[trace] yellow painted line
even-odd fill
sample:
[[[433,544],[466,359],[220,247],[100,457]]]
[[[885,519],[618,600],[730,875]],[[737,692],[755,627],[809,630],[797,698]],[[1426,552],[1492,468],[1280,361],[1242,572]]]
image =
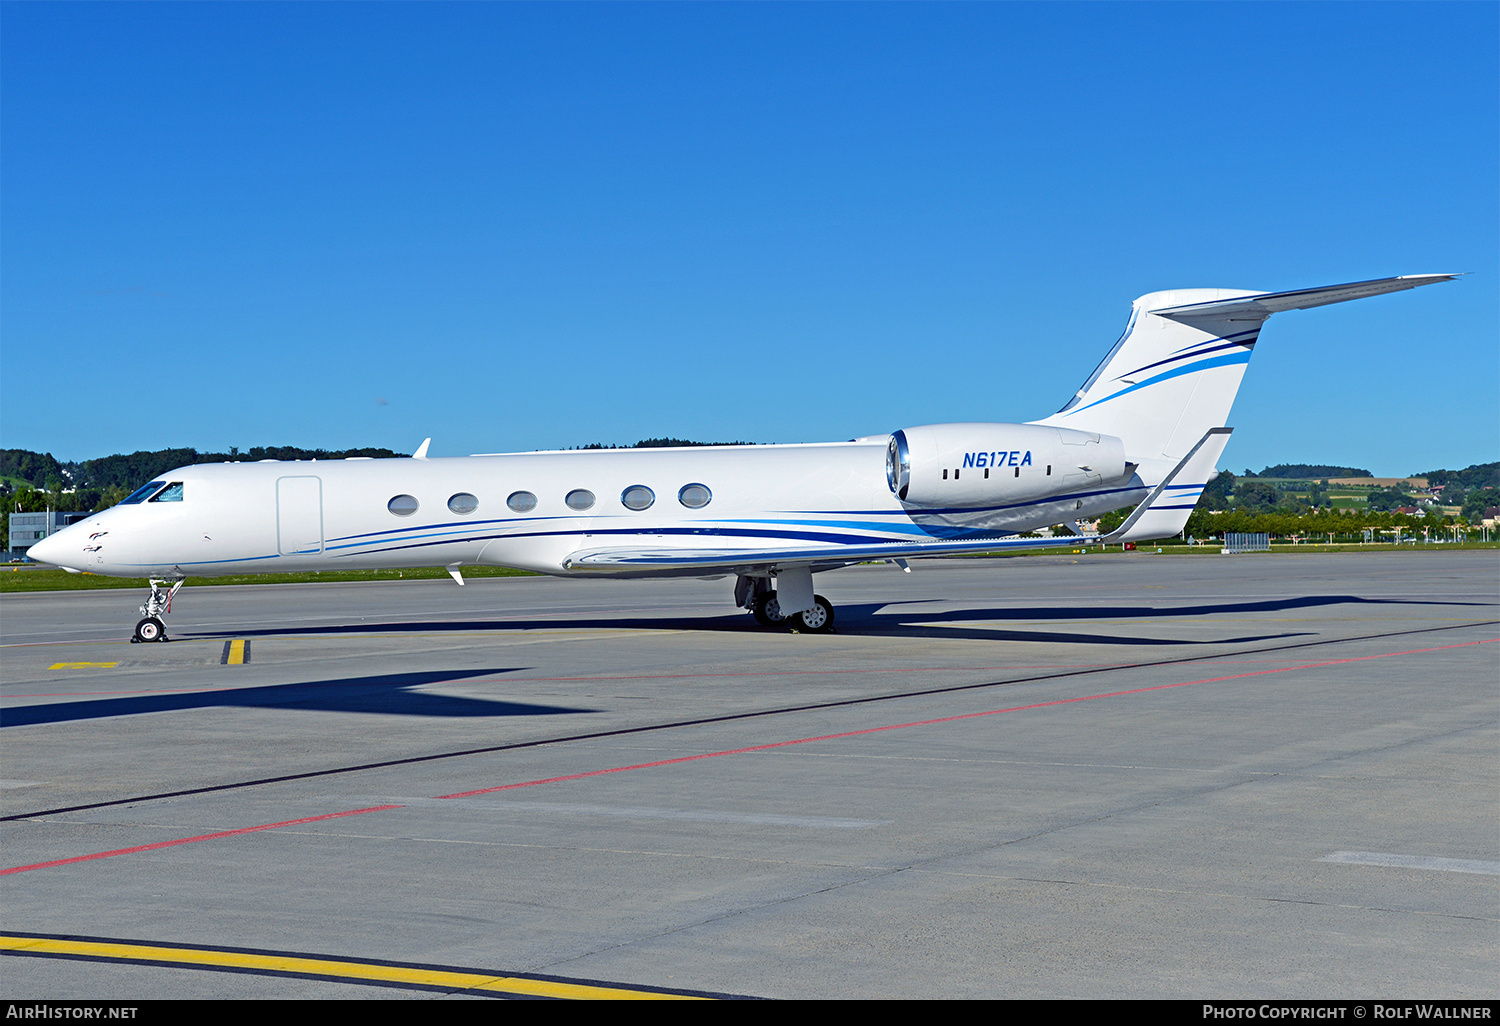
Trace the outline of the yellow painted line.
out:
[[[305,975],[410,985],[415,987],[487,991],[535,997],[582,1000],[695,999],[691,996],[639,989],[521,978],[434,968],[408,967],[268,953],[231,952],[183,947],[0,935],[0,951],[40,955],[61,955],[106,960],[127,960]]]
[[[235,639],[230,642],[228,650],[224,660],[226,665],[240,665],[244,663],[245,659],[245,650],[246,642],[242,639]]]
[[[106,668],[113,668],[119,666],[118,662],[60,662],[49,667],[50,670],[69,669]]]

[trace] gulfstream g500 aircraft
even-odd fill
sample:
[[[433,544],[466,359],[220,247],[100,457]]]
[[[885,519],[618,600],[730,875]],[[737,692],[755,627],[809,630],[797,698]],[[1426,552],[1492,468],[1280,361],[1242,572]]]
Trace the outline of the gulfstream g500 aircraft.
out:
[[[813,574],[865,561],[1030,548],[1058,543],[1016,535],[1136,504],[1134,512],[1099,544],[1168,537],[1182,530],[1228,439],[1227,417],[1263,322],[1275,312],[1313,307],[1451,280],[1455,275],[1431,273],[1280,293],[1205,288],[1156,292],[1136,299],[1126,331],[1075,395],[1055,415],[1024,424],[958,423],[915,427],[844,443],[523,453],[428,459],[425,442],[412,459],[241,463],[187,466],[146,485],[120,503],[33,545],[29,554],[40,561],[99,574],[153,579],[134,640],[166,640],[161,617],[185,576],[446,565],[460,585],[463,565],[501,565],[569,577],[736,576],[735,600],[768,626],[782,622],[814,632],[832,627],[834,610],[813,588]]]

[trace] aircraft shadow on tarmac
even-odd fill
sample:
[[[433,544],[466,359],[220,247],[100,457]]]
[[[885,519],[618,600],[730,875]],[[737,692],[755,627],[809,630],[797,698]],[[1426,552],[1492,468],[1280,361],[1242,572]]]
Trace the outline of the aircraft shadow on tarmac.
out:
[[[950,638],[1051,643],[1165,646],[1245,643],[1307,635],[1312,631],[1289,631],[1207,639],[1144,637],[1139,635],[1012,629],[993,626],[997,621],[1098,621],[1104,619],[1171,619],[1284,612],[1342,605],[1482,605],[1478,603],[1398,599],[1368,599],[1346,595],[1173,606],[1046,606],[923,610],[938,599],[838,605],[836,627],[838,634],[928,639]],[[600,629],[668,630],[753,633],[764,632],[746,612],[707,616],[662,615],[518,617],[490,620],[418,620],[225,631],[183,632],[183,638],[243,638],[309,635],[382,635],[460,632]]]
[[[215,708],[268,708],[454,718],[477,717],[504,717],[591,713],[598,710],[467,698],[415,692],[411,689],[437,683],[459,683],[472,678],[517,672],[521,667],[389,674],[290,684],[130,696],[12,707],[0,710],[0,728],[4,728],[139,714]]]

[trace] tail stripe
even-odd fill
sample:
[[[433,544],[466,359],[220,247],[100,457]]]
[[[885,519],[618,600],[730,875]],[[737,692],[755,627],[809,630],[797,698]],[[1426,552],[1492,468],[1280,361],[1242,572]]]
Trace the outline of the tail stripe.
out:
[[[1248,363],[1251,355],[1249,351],[1218,357],[1182,366],[1156,375],[1089,404],[1067,412],[1061,416],[1071,416],[1130,393],[1175,377],[1216,367]]]
[[[1244,336],[1252,336],[1252,338],[1245,340],[1245,344],[1253,344],[1261,329],[1260,324],[1254,328],[1244,331],[1223,336],[1219,338],[1207,340],[1203,342],[1195,342],[1176,351],[1178,354],[1187,352],[1200,345],[1211,344],[1212,342],[1242,340]]]
[[[1150,369],[1181,360],[1189,359],[1229,349],[1246,348],[1254,343],[1252,339],[1250,342],[1227,342],[1221,345],[1214,345],[1170,357],[1132,370],[1118,376],[1111,380],[1118,380]]]

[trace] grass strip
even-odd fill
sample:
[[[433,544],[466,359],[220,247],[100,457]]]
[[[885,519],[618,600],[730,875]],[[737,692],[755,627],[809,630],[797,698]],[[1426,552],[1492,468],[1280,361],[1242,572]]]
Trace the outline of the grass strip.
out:
[[[363,570],[235,575],[216,577],[187,577],[187,587],[256,584],[287,584],[424,579],[449,579],[446,568],[431,567],[396,570]],[[71,590],[118,589],[147,589],[149,585],[146,578],[119,578],[80,573],[75,574],[49,567],[23,566],[0,569],[0,593]],[[460,569],[466,580],[479,578],[535,576],[532,572],[501,567],[465,566]]]

